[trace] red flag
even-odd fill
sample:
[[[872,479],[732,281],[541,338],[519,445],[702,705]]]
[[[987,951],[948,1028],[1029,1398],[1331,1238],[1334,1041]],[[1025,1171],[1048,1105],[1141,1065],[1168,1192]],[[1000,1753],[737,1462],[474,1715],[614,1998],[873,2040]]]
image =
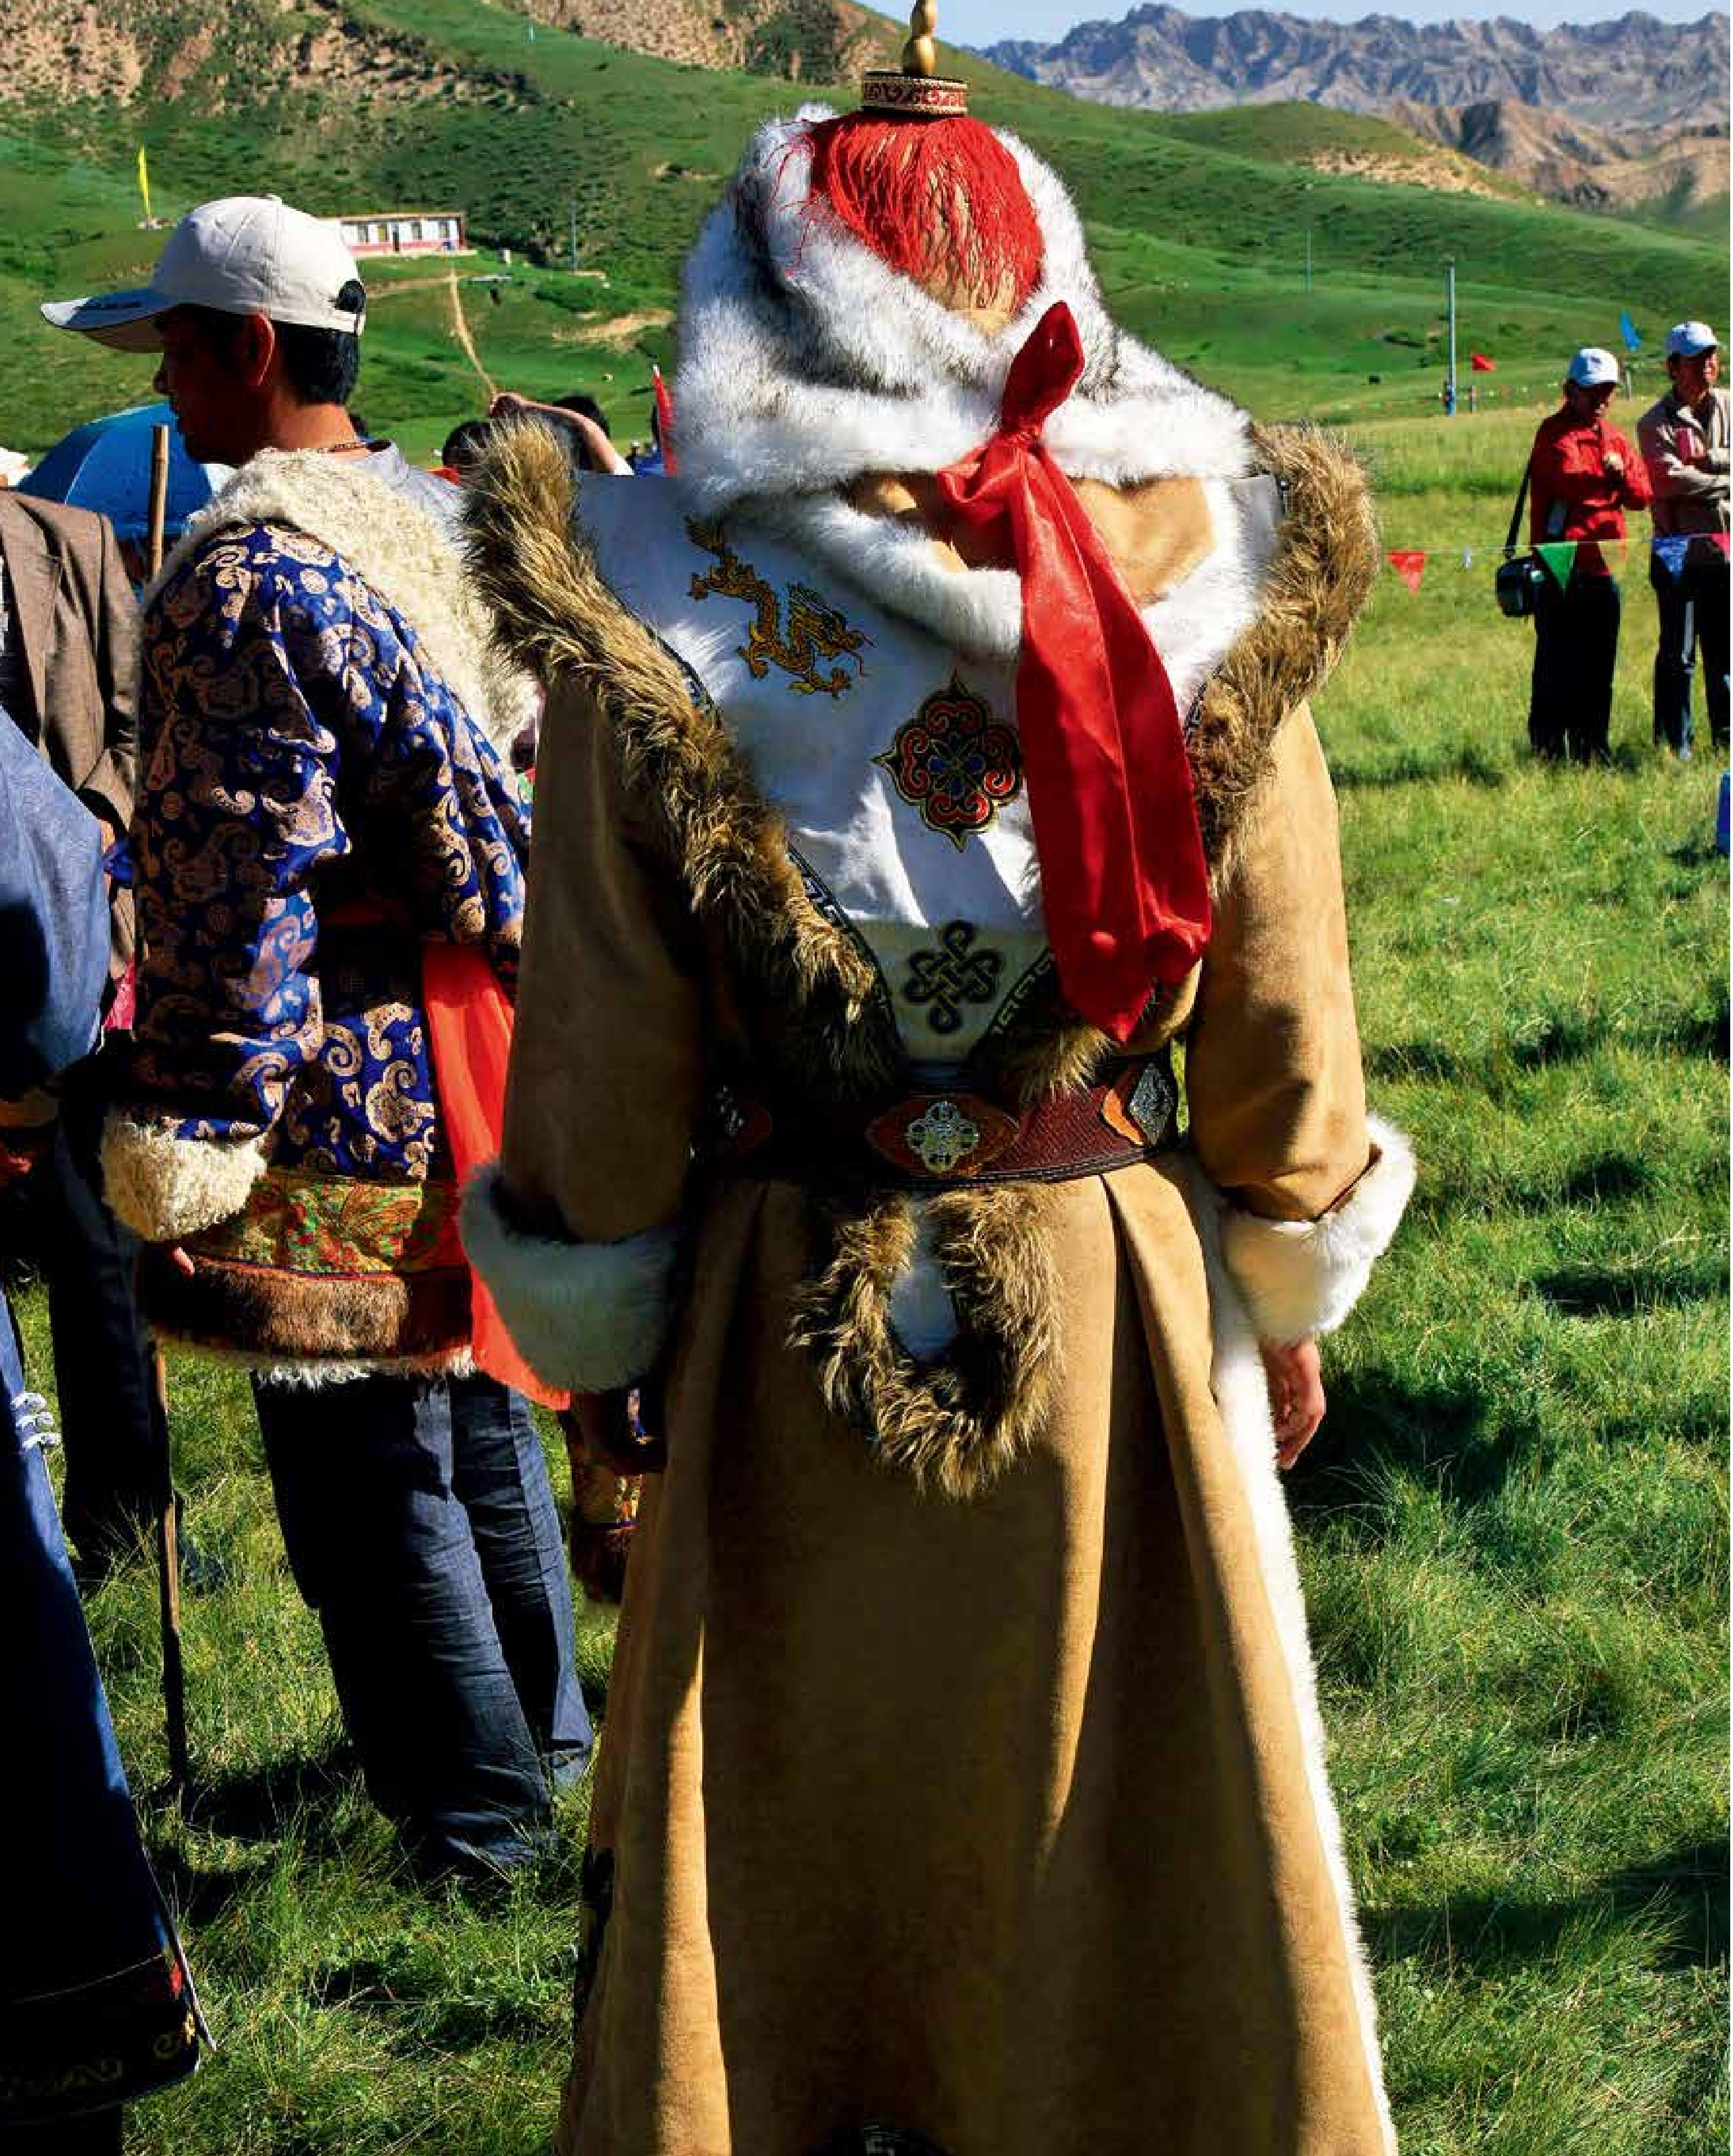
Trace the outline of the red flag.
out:
[[[1495,371],[1495,362],[1489,357],[1479,352],[1471,352],[1470,357],[1471,371],[1474,372],[1490,372]]]
[[[1726,531],[1715,531],[1708,535],[1717,547],[1726,556],[1730,555],[1730,539],[1733,539],[1733,536]]]
[[[664,473],[670,477],[676,475],[674,442],[674,418],[672,399],[659,367],[653,362],[653,382],[659,439]]]
[[[1391,566],[1402,579],[1412,593],[1417,593],[1420,587],[1426,557],[1424,550],[1404,550],[1389,551],[1387,557]]]

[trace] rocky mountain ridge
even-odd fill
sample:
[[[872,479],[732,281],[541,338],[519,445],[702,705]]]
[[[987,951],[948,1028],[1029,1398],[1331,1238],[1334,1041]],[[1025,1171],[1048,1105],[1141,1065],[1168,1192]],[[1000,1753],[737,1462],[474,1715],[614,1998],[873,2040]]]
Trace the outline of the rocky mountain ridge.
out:
[[[1157,3],[1137,8],[1121,19],[1083,22],[1054,44],[1007,39],[985,49],[986,57],[1028,78],[1100,101],[1169,111],[1233,105],[1305,100],[1382,116],[1398,103],[1459,108],[1494,102],[1553,110],[1593,127],[1618,131],[1708,127],[1725,121],[1729,87],[1727,17],[1710,12],[1693,24],[1670,24],[1634,9],[1614,21],[1544,29],[1507,17],[1423,24],[1376,14],[1351,23],[1308,19],[1258,9],[1203,18]]]

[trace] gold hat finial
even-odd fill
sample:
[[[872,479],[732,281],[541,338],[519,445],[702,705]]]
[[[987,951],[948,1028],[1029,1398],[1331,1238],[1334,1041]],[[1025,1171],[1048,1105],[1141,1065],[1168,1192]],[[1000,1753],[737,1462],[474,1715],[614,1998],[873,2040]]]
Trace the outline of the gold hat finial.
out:
[[[936,28],[936,0],[913,0],[908,38],[901,50],[900,69],[869,69],[863,84],[862,110],[905,118],[921,119],[963,116],[968,109],[966,85],[939,74],[939,57],[934,35]]]
[[[902,48],[900,64],[904,76],[926,79],[935,78],[938,71],[938,56],[934,38],[937,21],[935,0],[915,0],[910,19],[910,34]]]

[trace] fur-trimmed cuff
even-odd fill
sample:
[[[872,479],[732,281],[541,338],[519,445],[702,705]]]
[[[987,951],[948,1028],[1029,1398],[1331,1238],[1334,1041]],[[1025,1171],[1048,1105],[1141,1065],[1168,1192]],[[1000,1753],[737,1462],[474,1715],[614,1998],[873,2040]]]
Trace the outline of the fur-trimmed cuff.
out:
[[[1365,1287],[1373,1264],[1391,1242],[1413,1191],[1416,1171],[1413,1152],[1403,1134],[1378,1118],[1371,1118],[1368,1129],[1380,1156],[1337,1209],[1315,1221],[1266,1219],[1228,1204],[1221,1218],[1223,1255],[1260,1340],[1283,1344],[1331,1332],[1346,1318]]]
[[[569,1242],[522,1233],[511,1224],[500,1205],[500,1172],[495,1163],[478,1173],[465,1190],[459,1223],[466,1252],[494,1299],[515,1343],[535,1373],[551,1388],[582,1392],[607,1391],[634,1384],[649,1373],[663,1348],[671,1313],[673,1275],[679,1245],[679,1230],[672,1226],[651,1229],[616,1242]]]
[[[170,1243],[197,1234],[239,1212],[269,1163],[269,1147],[266,1137],[227,1140],[183,1138],[165,1122],[144,1121],[117,1110],[107,1118],[102,1141],[101,1160],[107,1204],[121,1223],[148,1243]]]

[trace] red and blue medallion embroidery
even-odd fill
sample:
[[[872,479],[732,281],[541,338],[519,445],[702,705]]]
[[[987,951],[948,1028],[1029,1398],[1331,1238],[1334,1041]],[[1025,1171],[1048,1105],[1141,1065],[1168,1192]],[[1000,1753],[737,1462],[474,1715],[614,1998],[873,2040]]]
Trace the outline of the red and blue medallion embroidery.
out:
[[[991,706],[953,675],[947,687],[925,698],[916,714],[897,730],[890,748],[872,760],[888,772],[900,797],[917,809],[925,827],[947,836],[960,851],[969,837],[991,828],[1001,806],[1016,797],[1023,781],[1020,747],[1014,730],[994,719]]]

